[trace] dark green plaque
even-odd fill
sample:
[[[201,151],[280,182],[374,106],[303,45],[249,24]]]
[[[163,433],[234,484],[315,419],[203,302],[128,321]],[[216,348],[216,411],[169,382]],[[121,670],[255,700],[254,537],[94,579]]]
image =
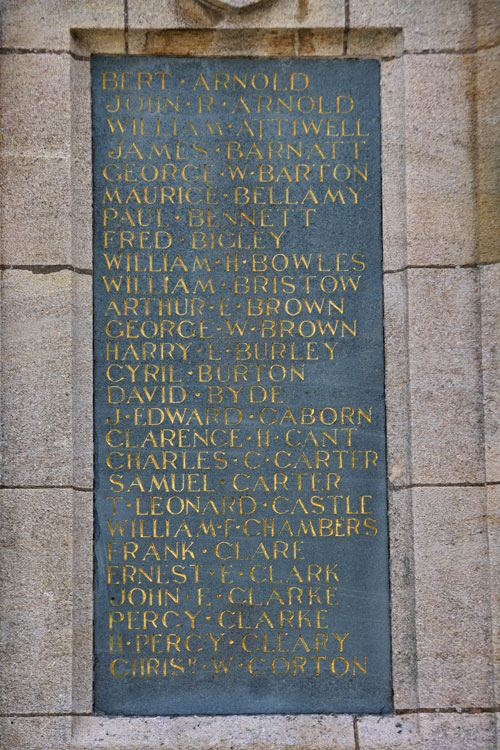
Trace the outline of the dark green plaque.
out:
[[[192,714],[386,712],[391,709],[391,687],[385,449],[381,241],[379,66],[375,60],[223,59],[93,57],[95,540],[95,709],[110,714]]]

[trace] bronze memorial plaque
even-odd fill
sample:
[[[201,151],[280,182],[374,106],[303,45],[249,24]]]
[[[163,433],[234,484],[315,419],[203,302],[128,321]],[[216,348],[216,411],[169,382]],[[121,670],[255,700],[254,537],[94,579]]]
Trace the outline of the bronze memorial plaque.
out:
[[[386,495],[381,215],[379,69],[377,60],[249,59],[94,56],[93,64],[95,536],[95,710],[113,715],[386,712],[392,707]]]

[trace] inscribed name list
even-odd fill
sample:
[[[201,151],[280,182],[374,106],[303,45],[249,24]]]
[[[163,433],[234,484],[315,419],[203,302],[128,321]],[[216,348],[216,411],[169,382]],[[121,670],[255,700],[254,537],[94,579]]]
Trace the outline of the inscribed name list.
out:
[[[379,67],[374,60],[209,59],[104,56],[92,59],[94,243],[95,595],[95,709],[109,714],[190,714],[384,712],[391,708],[382,308]]]

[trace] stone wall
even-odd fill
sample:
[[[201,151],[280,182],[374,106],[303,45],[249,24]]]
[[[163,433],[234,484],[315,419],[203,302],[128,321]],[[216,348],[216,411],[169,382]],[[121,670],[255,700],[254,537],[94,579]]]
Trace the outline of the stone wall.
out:
[[[494,713],[499,700],[500,618],[500,416],[500,154],[500,2],[494,0],[268,0],[237,12],[222,8],[229,0],[200,3],[196,0],[0,0],[2,336],[3,457],[1,482],[0,615],[2,626],[0,747],[6,750],[151,750],[163,747],[172,750],[275,750],[487,749],[499,746]],[[390,509],[392,629],[395,713],[388,716],[284,716],[113,718],[92,715],[92,441],[90,53],[133,54],[373,57],[382,59],[383,198],[388,462]]]

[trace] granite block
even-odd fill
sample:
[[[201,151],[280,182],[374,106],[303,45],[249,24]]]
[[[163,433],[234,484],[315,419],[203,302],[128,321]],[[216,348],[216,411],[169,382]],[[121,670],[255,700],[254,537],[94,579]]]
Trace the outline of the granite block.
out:
[[[404,47],[404,37],[401,28],[361,28],[350,28],[346,34],[347,50],[347,55],[352,56],[374,56],[388,58],[401,55]]]
[[[120,718],[88,717],[75,717],[73,727],[73,750],[93,750],[97,747],[107,750],[157,750],[162,747],[171,750],[270,750],[305,750],[351,750],[355,748],[352,717],[345,715],[301,716],[261,716],[249,715],[236,717],[196,717]]]
[[[93,653],[92,649],[93,633],[93,493],[76,491],[73,494],[73,522],[70,531],[72,535],[73,553],[72,583],[73,589],[72,612],[72,712],[77,713],[92,713],[93,671]]]
[[[71,0],[57,0],[57,2],[44,2],[44,0],[23,0],[22,4],[14,0],[3,0],[0,9],[0,45],[4,48],[11,48],[53,50],[69,50],[71,45],[70,29],[123,29],[124,23],[123,4],[122,0],[89,0],[83,3],[76,3]]]
[[[359,750],[404,750],[409,750],[417,747],[424,748],[418,745],[419,737],[419,716],[410,714],[401,716],[360,716],[357,727],[359,742]]]
[[[384,28],[403,29],[405,49],[409,51],[457,49],[470,48],[474,41],[474,25],[472,8],[468,0],[449,0],[443,3],[436,3],[431,0],[421,0],[418,4],[407,0],[400,2],[388,2],[384,0],[350,0],[350,29],[373,27],[377,29]]]
[[[418,708],[418,672],[416,642],[415,607],[415,569],[413,549],[413,520],[412,491],[407,489],[389,491],[389,532],[391,593],[392,672],[395,710],[413,710]]]
[[[71,200],[70,161],[68,157],[50,158],[15,157],[0,157],[0,229],[2,240],[1,256],[3,265],[49,265],[66,264],[71,262],[71,229],[70,222]]]
[[[384,273],[384,323],[385,345],[385,377],[386,385],[402,386],[408,383],[408,272],[404,271],[396,273]]]
[[[411,477],[412,483],[421,484],[475,482],[481,482],[484,475],[484,460],[481,442],[481,423],[482,419],[479,386],[470,382],[477,373],[472,373],[472,377],[443,374],[424,377],[411,383],[411,448],[412,460]]]
[[[499,0],[478,0],[475,4],[475,17],[476,27],[475,31],[476,39],[476,45],[497,44],[500,40],[500,5]]]
[[[16,490],[0,490],[1,516],[1,563],[0,594],[2,646],[1,668],[3,687],[0,703],[2,713],[28,713],[67,712],[71,710],[72,628],[71,608],[72,594],[72,491],[66,489]]]
[[[387,462],[387,476],[390,487],[397,488],[405,487],[410,483],[411,463],[409,405],[409,390],[407,385],[394,385],[388,384],[385,389],[386,405]]]
[[[495,262],[500,260],[500,243],[498,239],[500,231],[500,129],[498,125],[500,118],[500,93],[498,83],[500,76],[500,47],[479,51],[476,56],[476,127],[477,131],[476,172],[478,199],[478,222],[479,262]],[[497,14],[500,18],[500,5]]]
[[[492,660],[493,670],[493,686],[495,707],[500,703],[500,484],[487,486],[487,507],[486,514],[488,530],[488,543],[491,602],[491,623],[493,656]]]
[[[473,136],[473,111],[474,89],[473,64],[471,56],[443,55],[405,56],[405,81],[406,197],[407,261],[409,265],[455,265],[475,262],[477,248]]]
[[[345,10],[344,3],[337,0],[299,0],[296,13],[297,20],[306,26],[315,26],[319,28],[336,28],[343,29],[345,20]]]
[[[92,146],[91,141],[91,115],[90,96],[82,96],[82,92],[90,91],[90,62],[72,59],[71,64],[71,130],[71,243],[72,247],[71,262],[74,267],[82,269],[91,269],[92,265],[92,167],[90,155]]]
[[[63,716],[53,717],[12,717],[0,717],[0,750],[70,750],[71,744],[71,718]]]
[[[76,487],[92,489],[93,483],[93,428],[92,413],[93,395],[92,388],[93,380],[92,365],[93,361],[92,344],[92,276],[85,274],[74,274],[73,281],[72,308],[72,326],[73,346],[72,369],[72,409],[73,431],[73,483]]]
[[[406,243],[406,195],[405,150],[404,59],[398,59],[381,63],[382,178],[383,214],[383,264],[384,270],[392,270],[404,268],[407,264]]]
[[[408,318],[411,419],[412,483],[442,483],[481,482],[484,478],[484,455],[482,447],[482,411],[479,363],[479,324],[476,275],[475,269],[409,269],[408,274],[409,313]]]
[[[0,96],[3,104],[0,110],[1,152],[26,158],[44,156],[60,157],[69,154],[71,131],[69,87],[70,81],[70,59],[68,55],[10,54],[0,56]]]
[[[419,717],[419,733],[423,747],[427,750],[457,750],[457,748],[470,748],[476,750],[489,750],[495,747],[495,737],[494,714],[465,714],[461,715],[447,714],[425,714]]]
[[[419,706],[427,708],[453,708],[490,707],[493,702],[492,685],[489,575],[485,488],[457,487],[413,488],[416,641],[418,662],[418,686]]]
[[[481,266],[479,272],[481,299],[482,382],[483,396],[484,420],[484,439],[486,480],[490,482],[500,482],[500,392],[499,388],[500,378],[500,264]]]
[[[392,486],[401,487],[409,484],[411,463],[410,447],[408,349],[408,323],[407,276],[405,272],[384,275],[384,329],[385,351],[385,372],[388,479]]]
[[[437,713],[386,717],[364,716],[359,719],[358,728],[360,750],[409,750],[415,748],[420,750],[490,750],[494,747],[495,739],[494,721],[491,714],[457,714]]]
[[[10,270],[3,273],[2,318],[2,348],[3,446],[2,483],[8,485],[70,485],[72,481],[72,438],[71,391],[72,384],[71,309],[71,291],[72,275],[69,270],[48,274],[17,270]]]

